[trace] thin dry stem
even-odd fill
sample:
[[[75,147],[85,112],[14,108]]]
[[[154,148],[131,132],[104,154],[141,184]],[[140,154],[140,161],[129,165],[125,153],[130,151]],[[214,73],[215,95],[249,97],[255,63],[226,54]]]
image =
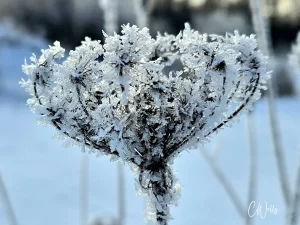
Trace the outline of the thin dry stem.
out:
[[[248,127],[247,125],[248,131],[249,143],[250,157],[249,178],[248,194],[248,198],[247,203],[248,205],[255,199],[257,191],[257,170],[258,172],[257,165],[257,161],[258,159],[257,154],[257,150],[255,134],[255,125],[254,116],[253,112],[248,114]],[[247,225],[251,225],[253,222],[254,218],[249,216],[247,213],[245,216],[245,224]]]
[[[123,165],[120,163],[122,162],[118,162],[117,168],[118,178],[118,215],[119,225],[124,225],[125,223],[125,198],[124,191],[125,193],[124,176],[124,172]]]
[[[292,199],[290,211],[290,225],[298,225],[299,223],[300,205],[300,153],[299,155],[298,164],[297,166],[296,173],[295,191],[294,195]]]
[[[228,195],[230,199],[234,205],[239,215],[243,218],[244,218],[246,214],[246,210],[244,209],[243,204],[236,191],[234,187],[227,177],[226,176],[218,166],[208,152],[204,149],[200,150],[207,162],[210,168],[218,180],[225,190]]]
[[[103,9],[104,17],[104,28],[106,33],[110,35],[114,34],[113,33],[118,31],[118,0],[99,0],[99,6]]]
[[[6,214],[9,222],[9,224],[14,225],[18,225],[17,219],[10,200],[4,182],[2,178],[1,173],[0,174],[0,199],[2,199],[3,205],[5,209]]]
[[[268,102],[269,114],[271,130],[273,145],[277,166],[280,182],[282,192],[286,206],[289,206],[291,197],[290,194],[291,193],[288,178],[283,147],[282,144],[278,119],[276,104],[274,97],[274,92],[272,82],[268,82]],[[250,3],[254,28],[257,35],[258,45],[262,52],[266,55],[270,55],[270,52],[268,42],[267,34],[262,9],[262,1],[256,0],[250,0]]]
[[[136,18],[136,22],[137,26],[141,28],[146,27],[148,27],[149,19],[149,12],[147,10],[147,6],[144,7],[143,4],[143,0],[132,0],[132,2]]]
[[[89,184],[89,178],[88,180],[89,174],[89,160],[88,155],[83,155],[81,160],[80,169],[80,205],[81,209],[80,212],[81,225],[86,225],[88,222],[88,210],[89,212],[88,205],[89,201],[88,199],[89,187],[88,182]]]

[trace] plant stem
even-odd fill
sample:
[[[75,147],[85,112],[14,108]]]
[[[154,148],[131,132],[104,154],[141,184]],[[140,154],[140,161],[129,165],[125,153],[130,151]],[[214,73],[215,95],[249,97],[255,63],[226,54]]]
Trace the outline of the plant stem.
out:
[[[149,19],[148,11],[147,11],[146,7],[143,6],[143,0],[132,0],[134,10],[136,18],[136,23],[139,28],[148,27]]]
[[[255,136],[255,132],[254,115],[251,111],[248,115],[248,130],[249,142],[250,158],[249,179],[248,199],[247,203],[249,207],[250,202],[254,201],[256,195],[257,189],[257,170],[258,172],[257,165],[257,159],[258,161],[257,153],[257,149]],[[245,225],[249,225],[253,223],[253,218],[246,214],[245,217]]]
[[[289,212],[290,210],[290,225],[298,225],[299,220],[300,208],[300,153],[299,155],[298,164],[297,166],[296,173],[296,177],[295,192],[292,201],[291,206]]]
[[[233,186],[230,182],[228,178],[226,176],[218,166],[210,155],[206,151],[205,149],[200,150],[200,151],[203,155],[212,171],[215,175],[218,180],[223,187],[230,198],[230,199],[234,205],[239,215],[243,218],[245,217],[246,213],[246,211],[243,206],[242,202]]]
[[[83,155],[81,160],[80,169],[80,197],[81,215],[80,213],[81,221],[81,225],[86,225],[88,222],[88,206],[89,200],[88,202],[89,184],[88,186],[89,178],[88,180],[89,172],[89,159],[87,155]]]
[[[18,225],[18,223],[11,203],[6,189],[5,186],[4,182],[2,178],[1,173],[0,174],[0,197],[2,200],[4,204],[4,205],[8,220],[11,225]]]
[[[122,166],[121,162],[118,162],[117,168],[118,178],[118,215],[119,225],[124,225],[125,223],[125,198],[124,191],[125,193],[124,177],[123,164]]]
[[[268,103],[269,113],[271,132],[273,143],[273,145],[279,176],[281,188],[285,203],[287,207],[290,205],[291,193],[290,189],[285,161],[285,157],[281,139],[280,131],[277,112],[276,103],[274,97],[274,92],[272,82],[268,82]],[[262,7],[262,1],[256,0],[250,0],[250,5],[252,13],[252,18],[254,26],[255,31],[257,35],[258,43],[260,50],[266,55],[270,55],[270,50],[268,45],[268,41],[265,23],[263,16]]]

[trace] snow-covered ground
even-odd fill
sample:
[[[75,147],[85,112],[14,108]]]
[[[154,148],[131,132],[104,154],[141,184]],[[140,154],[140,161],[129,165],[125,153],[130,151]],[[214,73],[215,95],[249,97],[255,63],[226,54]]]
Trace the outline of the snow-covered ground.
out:
[[[36,126],[36,115],[32,114],[26,106],[24,91],[19,87],[18,82],[22,76],[21,67],[25,58],[29,58],[33,51],[37,53],[36,49],[31,48],[29,43],[20,42],[16,45],[6,44],[0,46],[0,169],[20,225],[80,225],[79,189],[80,163],[84,155],[78,147],[64,148],[62,141],[51,139],[55,132],[54,128]],[[228,197],[212,173],[199,150],[184,152],[173,164],[183,188],[178,207],[171,208],[174,219],[169,225],[194,225],[198,224],[217,225],[221,224],[236,225],[242,224],[242,220],[239,216]],[[258,166],[259,174],[257,203],[273,205],[279,210],[277,216],[270,213],[264,219],[256,217],[256,224],[263,225],[283,225],[284,215],[284,204],[282,200],[272,148],[266,102],[263,100],[258,103],[255,115],[256,119],[256,133],[259,156]],[[217,156],[218,164],[227,175],[243,200],[246,209],[249,157],[246,115],[239,123],[235,123],[232,128],[227,128],[216,137],[205,148],[210,149],[217,140],[222,146]],[[89,156],[89,218],[115,216],[117,212],[116,164],[105,157],[97,157],[94,153]],[[283,99],[278,102],[279,115],[291,185],[293,184],[297,159],[300,147],[300,135],[297,129],[300,123],[300,99]],[[126,225],[139,225],[144,224],[144,200],[136,196],[133,176],[130,170],[125,166],[126,186],[124,191],[126,198]],[[3,204],[0,200],[0,225],[9,225],[5,217]],[[45,42],[31,41],[43,47]],[[20,99],[12,104],[13,99]]]
[[[63,142],[51,138],[55,133],[54,128],[38,126],[36,124],[36,116],[30,112],[25,103],[12,105],[2,100],[0,111],[1,124],[0,135],[0,169],[4,179],[20,225],[62,225],[69,224],[76,225],[80,224],[79,186],[80,162],[84,154],[76,147],[66,148],[62,146]],[[241,224],[242,221],[227,196],[207,165],[200,152],[195,150],[188,152],[184,152],[175,162],[177,175],[183,187],[182,194],[178,207],[171,208],[174,219],[170,225],[195,224]],[[274,205],[279,211],[277,215],[267,214],[266,219],[256,218],[257,224],[270,225],[283,224],[284,214],[284,207],[278,183],[277,175],[270,137],[270,132],[268,124],[267,105],[264,100],[258,103],[256,114],[257,141],[259,156],[258,166],[259,170],[259,185],[257,201],[264,205],[266,200],[269,205]],[[234,185],[246,205],[247,191],[249,154],[247,141],[246,117],[242,117],[241,121],[220,133],[214,140],[221,140],[222,146],[217,159],[222,168]],[[88,156],[90,160],[89,188],[89,210],[90,218],[101,216],[105,217],[115,215],[117,210],[116,164],[105,157],[97,157],[93,154]],[[280,118],[281,129],[283,137],[290,177],[293,178],[297,159],[296,156],[299,151],[299,133],[296,129],[299,123],[300,105],[299,100],[286,99],[279,101],[278,105]],[[135,195],[134,179],[129,169],[126,166],[126,186],[125,190],[127,216],[126,221],[128,225],[138,225],[143,224],[144,208],[144,201]],[[3,206],[0,202],[0,225],[9,224],[4,218]],[[213,143],[206,147],[211,147]],[[292,185],[293,179],[290,179]]]

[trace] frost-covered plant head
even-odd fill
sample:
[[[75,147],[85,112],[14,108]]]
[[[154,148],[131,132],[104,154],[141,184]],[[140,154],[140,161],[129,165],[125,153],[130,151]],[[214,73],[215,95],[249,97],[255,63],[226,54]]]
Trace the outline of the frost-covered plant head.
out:
[[[104,154],[118,158],[133,165],[138,174],[137,181],[140,190],[148,195],[150,200],[148,215],[152,216],[159,225],[166,225],[170,217],[170,205],[175,203],[179,189],[170,166],[175,156],[184,150],[204,141],[233,119],[250,109],[253,103],[259,98],[269,76],[266,70],[266,58],[258,51],[255,36],[240,35],[236,32],[222,36],[201,34],[191,29],[187,23],[185,29],[176,36],[165,34],[152,39],[147,28],[139,29],[135,26],[123,25],[121,35],[107,36],[103,45],[98,41],[93,41],[88,38],[78,47],[63,61],[65,51],[58,42],[43,51],[41,57],[32,56],[30,66],[26,62],[22,69],[30,78],[22,83],[31,96],[28,103],[33,111],[41,115],[41,120],[56,127],[60,133],[80,144]],[[165,73],[165,68],[173,64],[175,60],[180,61],[183,66],[182,70]]]

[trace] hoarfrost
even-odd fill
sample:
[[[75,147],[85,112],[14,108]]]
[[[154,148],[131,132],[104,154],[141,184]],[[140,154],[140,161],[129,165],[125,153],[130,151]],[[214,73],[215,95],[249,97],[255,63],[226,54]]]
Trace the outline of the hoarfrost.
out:
[[[32,63],[23,65],[23,70],[30,79],[20,82],[31,96],[28,102],[32,110],[40,115],[43,123],[52,124],[59,132],[80,145],[84,145],[102,154],[110,155],[113,159],[119,158],[135,167],[139,192],[146,194],[149,198],[149,213],[159,225],[166,225],[170,218],[170,205],[176,204],[180,189],[171,169],[172,162],[176,155],[198,143],[205,143],[210,135],[227,125],[242,113],[247,111],[260,96],[270,75],[266,70],[267,59],[257,48],[255,36],[241,35],[237,32],[223,36],[200,34],[192,29],[186,24],[185,29],[176,36],[166,34],[157,36],[156,40],[152,39],[147,28],[140,29],[135,26],[123,25],[121,35],[106,36],[105,44],[86,38],[79,47],[70,52],[66,60],[61,61],[65,51],[57,41],[38,58],[34,55],[31,59]],[[173,64],[177,59],[183,64],[183,70],[164,73],[165,68]]]

